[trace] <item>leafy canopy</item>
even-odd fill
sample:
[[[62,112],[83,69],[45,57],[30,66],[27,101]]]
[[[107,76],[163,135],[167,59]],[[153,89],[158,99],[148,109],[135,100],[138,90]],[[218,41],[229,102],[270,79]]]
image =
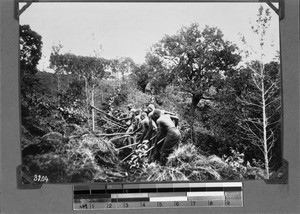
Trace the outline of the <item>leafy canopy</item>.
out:
[[[183,27],[176,35],[170,36],[166,35],[161,41],[154,46],[156,54],[163,58],[166,64],[173,69],[176,76],[175,82],[183,91],[191,93],[193,95],[199,95],[202,97],[213,86],[217,88],[220,81],[224,75],[238,64],[241,58],[236,52],[237,51],[237,47],[229,42],[224,40],[222,32],[218,28],[206,26],[202,31],[199,30],[199,26],[196,22],[187,27]]]
[[[21,72],[23,73],[34,74],[38,71],[36,67],[38,63],[41,58],[42,52],[41,53],[42,45],[42,38],[39,34],[32,30],[31,29],[29,25],[20,25],[19,32],[20,38],[19,36],[20,48],[20,62]]]
[[[56,52],[55,52],[51,54],[50,59],[50,68],[55,69],[57,73],[72,74],[79,77],[86,77],[89,82],[93,81],[94,78],[99,78],[101,79],[105,74],[105,70],[109,63],[109,61],[105,59],[101,58],[86,56],[79,56],[72,54],[68,53],[64,54],[60,54]]]

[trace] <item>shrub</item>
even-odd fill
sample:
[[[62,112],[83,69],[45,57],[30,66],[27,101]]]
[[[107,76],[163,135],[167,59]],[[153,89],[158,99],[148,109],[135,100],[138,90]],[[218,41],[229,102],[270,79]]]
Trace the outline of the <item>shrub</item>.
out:
[[[222,178],[217,171],[211,167],[211,165],[205,156],[200,154],[196,147],[193,144],[189,143],[184,145],[181,145],[170,154],[167,161],[166,166],[162,166],[157,163],[151,163],[145,166],[142,173],[140,177],[145,181],[180,181],[191,180],[189,181],[210,180],[219,180]]]
[[[222,160],[226,163],[227,163],[229,167],[225,168],[219,170],[219,172],[225,179],[229,180],[254,179],[259,178],[258,173],[262,178],[264,173],[262,173],[263,170],[259,167],[252,167],[248,161],[245,166],[244,164],[245,162],[244,158],[244,154],[239,152],[231,147],[230,146],[231,156],[223,155]]]
[[[143,144],[138,144],[136,149],[134,151],[133,155],[131,157],[130,161],[128,162],[130,170],[131,169],[136,170],[140,170],[146,167],[147,161],[147,151],[148,147],[147,144],[145,144],[141,143]]]
[[[243,165],[243,154],[232,149],[232,156],[228,156],[224,159],[225,156],[221,158],[215,155],[205,156],[196,146],[191,143],[184,144],[186,145],[181,145],[169,155],[166,166],[162,166],[158,163],[154,162],[149,164],[148,163],[144,163],[137,180],[148,181],[185,181],[187,180],[192,181],[215,180],[236,180],[257,178],[257,172],[262,174],[258,167],[252,167],[249,165]]]
[[[128,103],[134,104],[132,105],[137,108],[141,108],[142,110],[151,102],[152,96],[148,94],[142,92],[136,89],[132,88],[130,88],[128,92],[129,92],[127,102]]]
[[[68,143],[63,143],[62,136],[58,133],[49,133],[42,138],[41,142],[33,146],[41,149],[34,153],[24,155],[23,159],[23,163],[28,170],[30,176],[36,174],[45,175],[49,178],[49,182],[54,183],[85,182],[90,182],[95,180],[100,181],[114,181],[114,179],[119,179],[109,175],[115,173],[112,171],[116,170],[121,172],[122,170],[118,169],[118,158],[116,157],[117,153],[112,143],[108,141],[98,138],[91,134],[87,134],[80,136],[75,136],[69,139]],[[101,178],[106,180],[98,180]],[[48,147],[44,144],[47,143]]]

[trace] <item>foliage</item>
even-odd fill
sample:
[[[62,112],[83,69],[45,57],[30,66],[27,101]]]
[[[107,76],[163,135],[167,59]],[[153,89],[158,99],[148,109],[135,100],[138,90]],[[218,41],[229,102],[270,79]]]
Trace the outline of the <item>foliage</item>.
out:
[[[215,155],[207,156],[203,155],[200,150],[196,148],[192,143],[188,143],[183,145],[181,144],[168,158],[166,166],[162,166],[158,163],[154,162],[149,164],[145,162],[141,165],[139,161],[144,159],[142,158],[138,159],[134,158],[136,164],[135,167],[139,166],[142,171],[138,179],[142,178],[142,181],[166,181],[170,180],[175,181],[190,181],[213,180],[233,180],[250,179],[256,176],[257,167],[255,168],[249,165],[243,165],[244,160],[243,157],[244,155],[232,149],[232,156],[225,156],[221,159]],[[141,152],[140,154],[141,158],[143,156]]]
[[[160,42],[155,45],[155,53],[162,58],[169,67],[171,67],[174,76],[176,76],[175,83],[180,87],[182,91],[192,94],[191,111],[190,113],[193,118],[195,109],[200,100],[210,98],[212,86],[217,90],[222,86],[222,82],[223,76],[227,74],[228,71],[234,69],[240,60],[240,56],[236,53],[237,47],[229,42],[224,40],[221,30],[214,27],[210,27],[206,26],[201,32],[199,29],[199,24],[194,23],[187,27],[183,27],[176,35],[170,36],[165,36]]]
[[[66,122],[67,122],[71,124],[75,124],[82,125],[87,122],[88,116],[87,116],[85,111],[82,109],[74,107],[60,107],[58,108]],[[76,107],[76,102],[75,105]]]
[[[80,80],[75,80],[75,79],[72,81],[70,81],[69,85],[65,92],[63,93],[62,94],[61,105],[66,106],[67,106],[70,104],[72,104],[76,106],[76,107],[83,106],[85,98],[84,89],[84,81]]]
[[[23,153],[23,163],[30,172],[43,175],[47,175],[51,183],[87,182],[94,180],[97,175],[97,180],[100,181],[100,172],[103,179],[102,181],[112,181],[116,178],[109,176],[109,172],[115,170],[115,166],[117,162],[116,153],[114,147],[111,143],[101,140],[90,134],[77,136],[69,136],[63,145],[61,141],[56,141],[56,143],[54,138],[48,138],[44,136],[52,147],[52,149],[44,152],[33,153],[33,148],[41,147],[45,148],[45,143],[42,141],[30,146],[30,150],[27,149],[27,154]],[[99,165],[103,167],[106,166],[108,172],[104,172]],[[55,144],[59,146],[59,147],[54,146]],[[22,151],[26,151],[26,147],[25,149]]]
[[[246,167],[243,165],[244,161],[244,154],[239,152],[235,150],[231,147],[230,149],[231,149],[232,156],[229,156],[223,155],[222,159],[230,166],[231,166],[233,171],[236,172],[237,172],[242,175],[246,173]]]
[[[36,32],[31,29],[29,25],[20,25],[19,30],[19,34],[20,56],[20,63],[21,85],[21,99],[25,100],[28,93],[33,94],[33,87],[39,84],[38,79],[35,75],[38,71],[37,66],[42,54],[41,52],[42,46],[42,37]]]
[[[253,70],[262,66],[255,61],[243,67],[237,68],[240,58],[235,45],[224,40],[222,32],[216,28],[207,26],[202,29],[195,23],[183,28],[176,34],[171,36],[167,35],[153,47],[153,51],[147,54],[145,63],[138,65],[127,57],[110,60],[98,57],[79,56],[71,53],[61,54],[62,45],[53,47],[50,62],[51,68],[55,70],[54,74],[33,70],[26,75],[22,75],[22,135],[22,149],[23,163],[31,176],[35,173],[48,176],[50,182],[102,182],[171,181],[228,180],[251,179],[260,177],[266,177],[263,158],[258,155],[260,151],[242,130],[240,125],[250,118],[259,118],[261,110],[248,106],[244,101],[255,97],[257,90],[253,82]],[[157,108],[171,112],[179,117],[180,142],[169,156],[166,165],[162,166],[156,162],[148,162],[147,145],[142,143],[131,148],[126,143],[124,132],[128,131],[130,119],[120,120],[129,116],[127,104],[132,104],[133,108],[144,110],[151,102]],[[270,97],[276,97],[275,101],[269,104],[266,113],[273,115],[268,122],[276,142],[271,150],[273,157],[278,156],[280,152],[280,104],[279,63],[271,62],[263,65],[265,87],[272,87]],[[93,121],[97,126],[90,132],[90,116],[94,114]],[[278,167],[278,162],[270,160],[271,171]],[[91,108],[90,104],[101,110],[97,113]]]
[[[119,84],[114,88],[113,92],[108,98],[108,104],[111,106],[119,106],[127,100],[128,92],[128,85],[124,84]]]
[[[41,54],[42,42],[42,37],[36,32],[32,30],[31,29],[29,25],[20,25],[19,31],[20,37],[19,41],[20,47],[20,63],[21,73],[24,74],[34,74],[38,71],[36,67],[41,57],[42,53]]]
[[[252,26],[253,33],[259,37],[259,45],[261,50],[260,54],[260,59],[249,63],[248,62],[245,70],[249,70],[248,72],[250,77],[247,82],[248,90],[246,93],[242,93],[237,99],[241,103],[241,107],[239,117],[239,125],[244,135],[244,138],[255,147],[257,148],[259,152],[263,157],[266,175],[266,178],[269,178],[271,172],[270,163],[274,158],[278,160],[278,153],[272,151],[278,151],[279,138],[277,133],[280,128],[280,111],[281,105],[279,68],[278,64],[276,70],[276,63],[270,63],[270,65],[266,67],[263,61],[265,55],[262,51],[265,47],[265,37],[269,26],[269,22],[272,18],[268,9],[264,10],[262,6],[259,9],[255,27]],[[274,147],[278,147],[275,150]]]
[[[152,96],[148,94],[142,92],[134,88],[129,88],[127,98],[127,103],[130,103],[137,108],[141,108],[143,109],[151,102]]]
[[[147,144],[143,143],[142,144],[138,144],[131,157],[131,158],[128,163],[130,165],[129,168],[132,169],[136,169],[136,170],[144,168],[147,163],[147,155],[148,155],[147,151],[148,147]]]
[[[109,65],[109,61],[105,59],[101,58],[86,56],[80,56],[68,53],[64,54],[60,54],[55,48],[51,54],[50,59],[50,68],[54,69],[57,73],[71,74],[75,75],[77,77],[86,77],[90,83],[95,77],[102,78],[104,75],[104,69]]]
[[[127,57],[121,57],[123,58],[119,58],[112,60],[111,61],[110,66],[112,70],[112,72],[116,74],[116,73],[120,73],[122,77],[122,80],[125,81],[125,75],[127,75],[131,73],[131,72],[135,67],[136,66],[134,62],[131,58]]]
[[[131,78],[137,85],[141,91],[155,94],[159,94],[163,92],[165,92],[166,87],[171,83],[174,76],[171,72],[171,70],[167,68],[168,67],[163,64],[163,62],[159,57],[154,54],[148,53],[146,56],[146,62],[141,65],[137,66],[134,68],[132,73]]]
[[[141,64],[143,65],[136,66],[133,71],[130,77],[135,83],[138,87],[138,89],[145,93],[146,91],[146,87],[149,82],[150,82],[151,78],[151,74],[149,72],[148,74],[148,69],[146,65],[145,64]]]

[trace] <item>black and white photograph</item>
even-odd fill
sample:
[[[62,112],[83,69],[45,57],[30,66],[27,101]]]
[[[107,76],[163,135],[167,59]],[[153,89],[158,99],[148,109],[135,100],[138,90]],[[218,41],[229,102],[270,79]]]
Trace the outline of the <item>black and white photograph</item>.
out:
[[[282,166],[282,94],[280,60],[279,18],[272,8],[264,3],[165,2],[34,2],[19,16],[19,53],[21,128],[20,152],[22,156],[22,169],[30,180],[39,183],[157,182],[234,181],[263,179],[268,180]],[[26,7],[26,3],[19,3],[19,9]]]

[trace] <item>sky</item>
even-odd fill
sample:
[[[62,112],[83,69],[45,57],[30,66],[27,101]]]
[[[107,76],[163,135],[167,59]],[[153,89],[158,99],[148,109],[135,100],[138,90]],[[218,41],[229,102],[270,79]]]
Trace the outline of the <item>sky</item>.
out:
[[[213,27],[217,27],[222,30],[225,39],[230,41],[243,48],[240,34],[245,36],[246,41],[254,50],[258,50],[258,39],[251,30],[251,24],[255,23],[260,3],[211,3],[189,2],[173,3],[169,2],[161,3],[152,3],[131,2],[123,3],[87,2],[83,3],[77,2],[71,2],[40,3],[34,3],[20,16],[20,25],[28,24],[31,28],[42,36],[43,47],[42,50],[42,58],[38,66],[39,70],[49,71],[49,58],[54,45],[63,44],[62,53],[71,53],[84,56],[95,56],[95,52],[102,57],[107,59],[111,59],[119,57],[131,57],[136,63],[140,64],[144,62],[146,53],[150,50],[151,46],[158,42],[162,39],[164,35],[174,35],[184,26],[188,26],[192,23],[196,22],[200,24],[200,29],[207,25]],[[279,49],[279,23],[277,14],[271,9],[272,18],[266,39],[267,43],[265,49],[266,61],[272,60]],[[262,3],[266,9],[268,4]],[[21,8],[25,3],[20,3]]]

